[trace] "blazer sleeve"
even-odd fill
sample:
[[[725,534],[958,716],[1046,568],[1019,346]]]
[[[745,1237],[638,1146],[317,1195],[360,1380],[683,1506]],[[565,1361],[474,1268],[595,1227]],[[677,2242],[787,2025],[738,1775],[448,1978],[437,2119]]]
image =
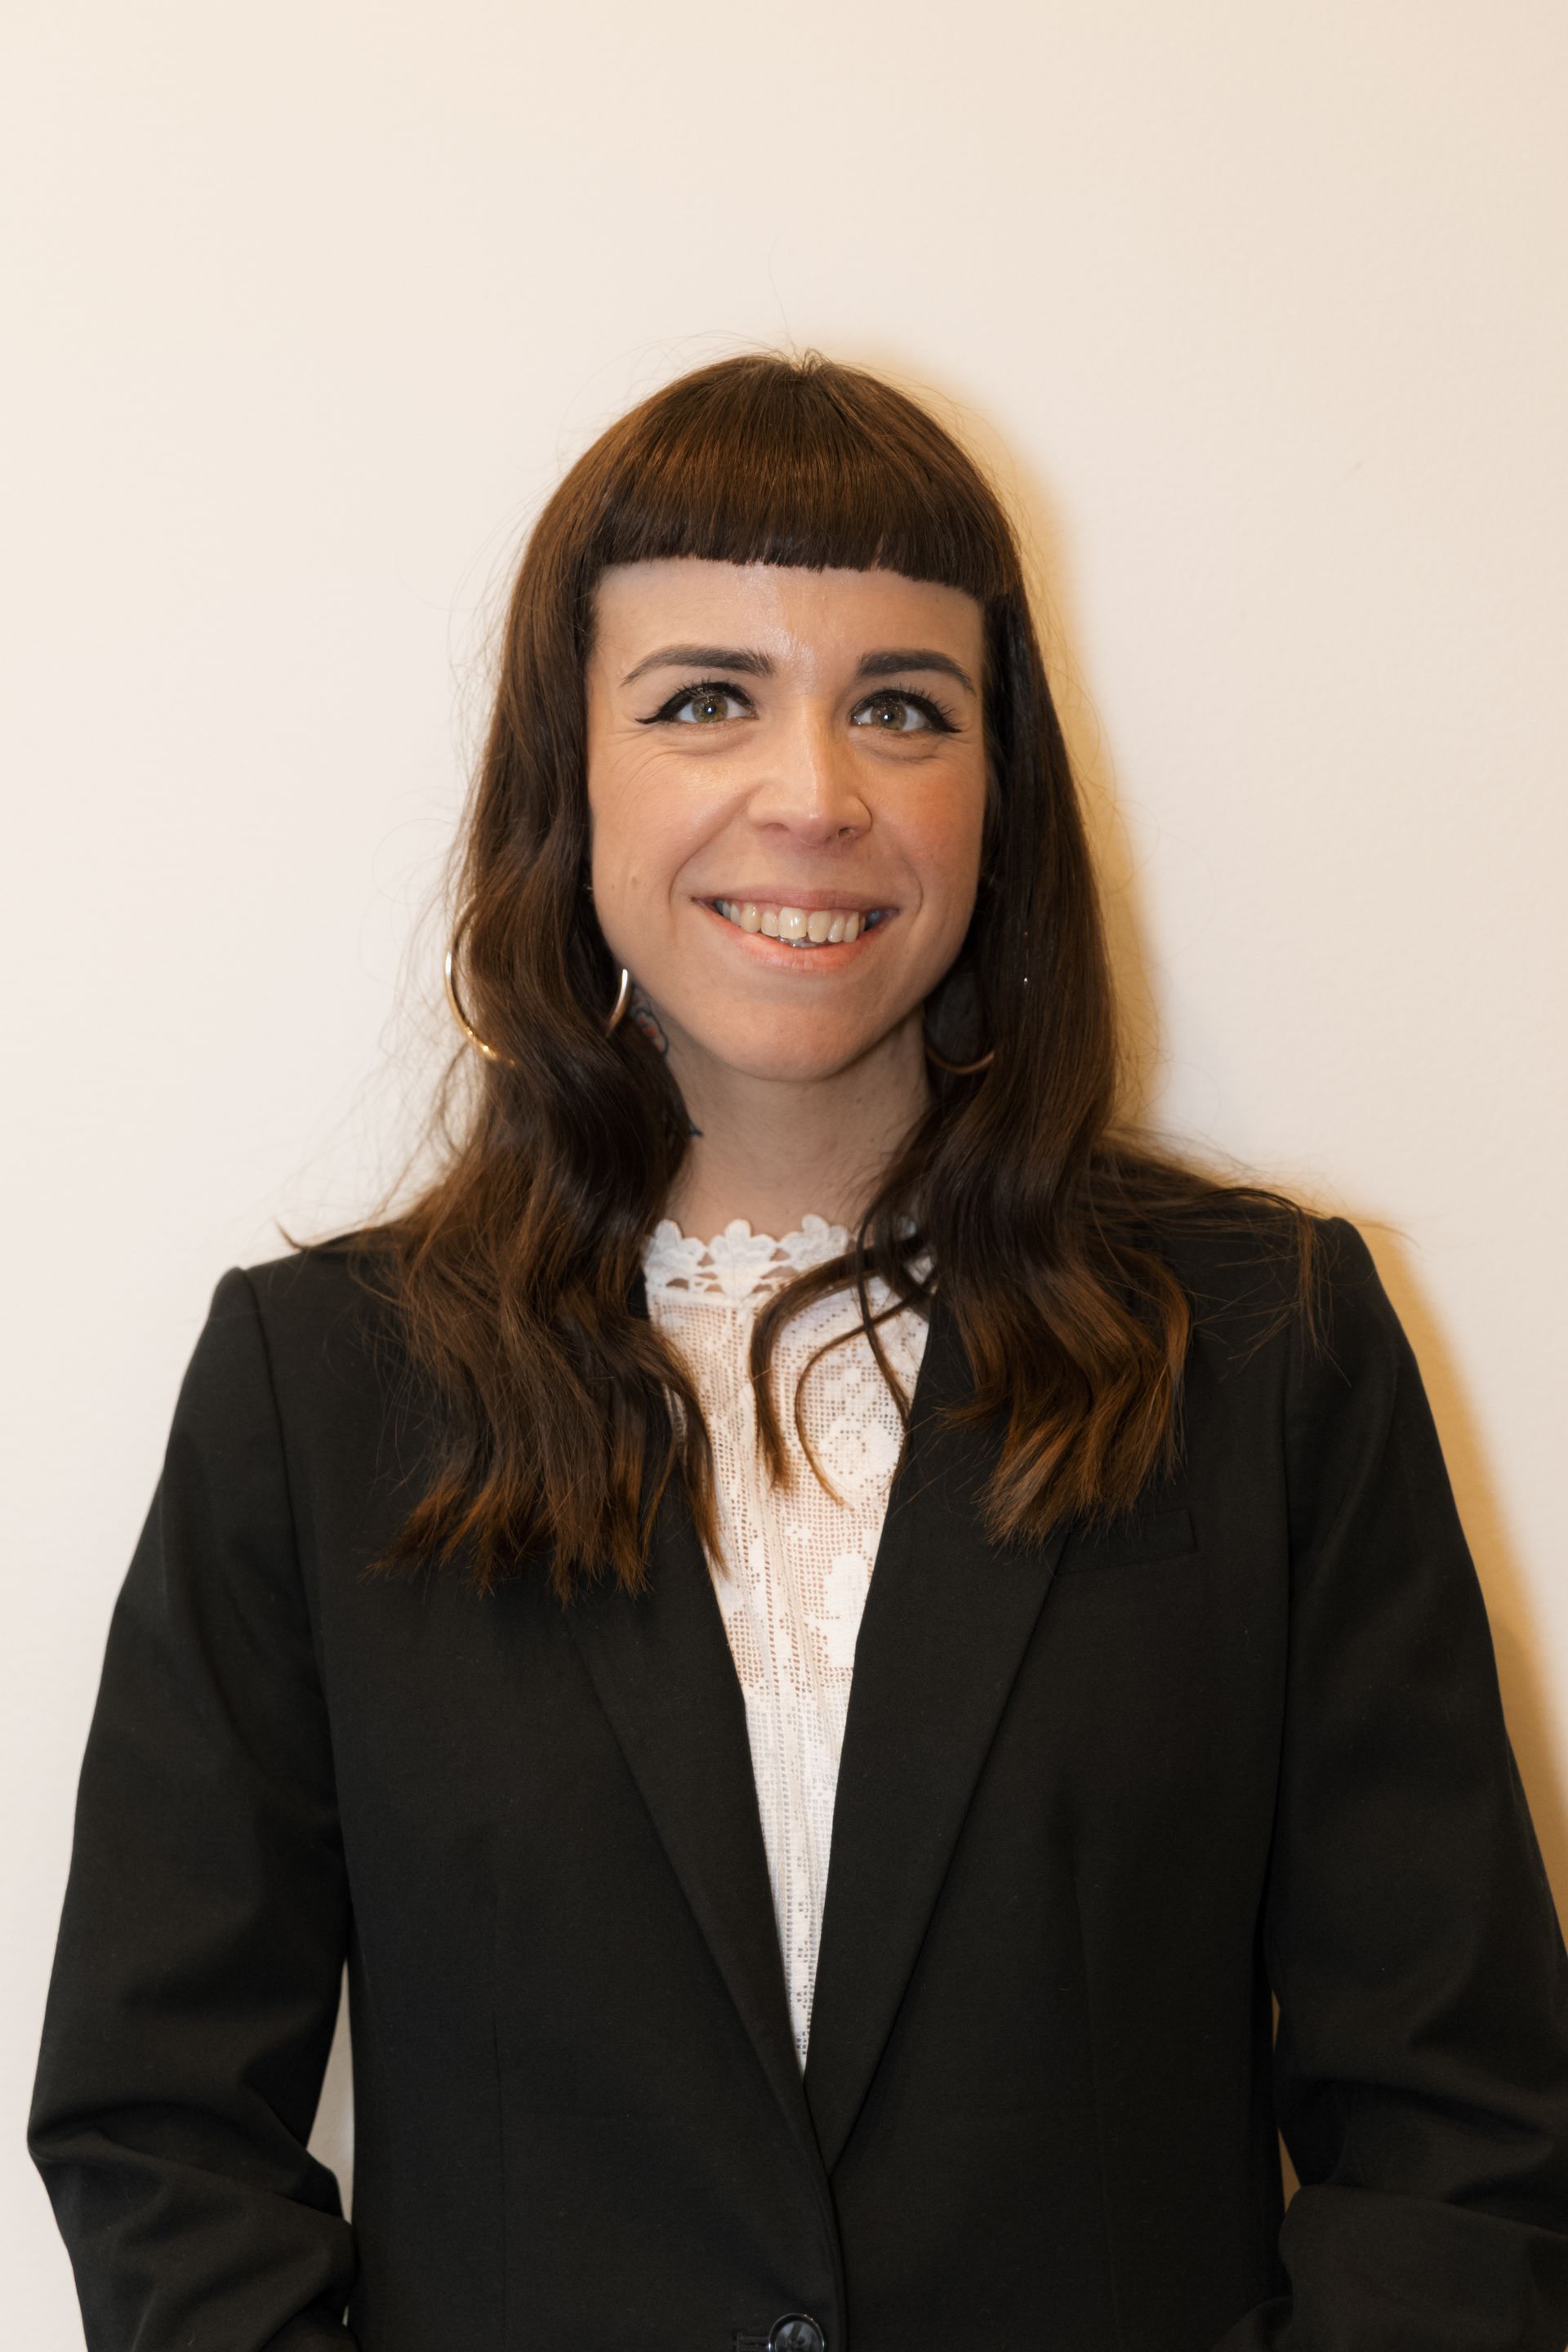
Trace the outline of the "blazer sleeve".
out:
[[[26,2134],[74,2269],[89,2352],[353,2352],[354,2338],[342,2322],[356,2266],[336,2178],[306,2151],[337,2016],[350,1916],[328,1727],[301,1581],[275,1399],[256,1293],[243,1270],[222,1276],[180,1389],[162,1473],[112,1614],[79,1785],[69,1866]]]
[[[1568,2342],[1568,1957],[1503,1716],[1489,1621],[1415,1360],[1360,1232],[1343,1218],[1319,1221],[1330,1260],[1326,1349],[1293,1328],[1285,1429],[1291,1535],[1290,1643],[1283,1750],[1263,1920],[1264,1951],[1280,2013],[1273,2058],[1276,2114],[1300,2184],[1286,2210],[1279,2246],[1290,2291],[1255,2308],[1220,2339],[1225,2352],[1562,2352]]]

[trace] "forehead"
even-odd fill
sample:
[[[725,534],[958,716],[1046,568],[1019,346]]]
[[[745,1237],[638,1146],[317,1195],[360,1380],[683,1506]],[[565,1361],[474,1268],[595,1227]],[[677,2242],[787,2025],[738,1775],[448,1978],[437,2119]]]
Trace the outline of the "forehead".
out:
[[[810,646],[861,653],[879,645],[932,643],[977,661],[983,629],[982,607],[968,592],[887,571],[739,563],[680,556],[613,566],[600,575],[596,596],[595,648],[611,661],[646,652],[653,635],[730,645]]]

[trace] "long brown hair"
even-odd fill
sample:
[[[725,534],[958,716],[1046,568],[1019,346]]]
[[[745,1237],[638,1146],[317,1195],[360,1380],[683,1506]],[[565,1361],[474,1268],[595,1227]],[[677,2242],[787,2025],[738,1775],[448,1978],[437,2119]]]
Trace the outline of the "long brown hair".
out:
[[[357,1278],[395,1308],[403,1344],[441,1405],[429,1483],[374,1568],[388,1572],[463,1554],[479,1591],[546,1556],[561,1600],[606,1568],[631,1591],[642,1586],[650,1520],[670,1476],[681,1477],[704,1544],[717,1551],[711,1450],[690,1371],[634,1300],[643,1247],[689,1149],[689,1119],[666,1062],[631,1019],[605,1031],[618,979],[589,897],[584,689],[599,574],[610,565],[678,556],[817,567],[879,567],[969,592],[983,607],[988,793],[976,908],[963,950],[924,1009],[931,1041],[954,1062],[994,1049],[983,1074],[932,1074],[933,1104],[891,1163],[846,1254],[790,1281],[758,1312],[752,1351],[762,1450],[772,1478],[790,1476],[769,1370],[775,1333],[811,1297],[853,1284],[871,1343],[907,1423],[909,1408],[878,1338],[868,1283],[879,1276],[898,1306],[930,1299],[913,1268],[925,1249],[966,1351],[973,1389],[953,1423],[1005,1416],[1006,1439],[979,1508],[994,1540],[1037,1541],[1066,1515],[1114,1513],[1177,1459],[1181,1383],[1194,1304],[1157,1246],[1159,1222],[1173,1215],[1281,1232],[1310,1318],[1316,1237],[1310,1213],[1276,1189],[1208,1175],[1117,1119],[1123,1063],[1099,894],[1074,778],[1041,657],[1015,529],[980,467],[931,414],[879,376],[815,354],[735,357],[684,374],[613,424],[575,463],[539,514],[509,599],[492,717],[451,870],[462,995],[469,1021],[498,1055],[478,1062],[458,1122],[442,1088],[443,1162],[409,1207],[302,1249],[349,1248]]]

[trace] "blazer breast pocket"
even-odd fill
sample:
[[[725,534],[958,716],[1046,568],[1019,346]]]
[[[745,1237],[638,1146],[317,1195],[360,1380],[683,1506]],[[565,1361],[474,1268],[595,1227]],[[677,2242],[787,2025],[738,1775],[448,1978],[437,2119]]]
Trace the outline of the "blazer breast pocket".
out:
[[[1159,1511],[1125,1513],[1106,1527],[1079,1528],[1069,1538],[1058,1563],[1057,1575],[1125,1567],[1179,1562],[1198,1551],[1196,1537],[1191,1512],[1184,1507]]]

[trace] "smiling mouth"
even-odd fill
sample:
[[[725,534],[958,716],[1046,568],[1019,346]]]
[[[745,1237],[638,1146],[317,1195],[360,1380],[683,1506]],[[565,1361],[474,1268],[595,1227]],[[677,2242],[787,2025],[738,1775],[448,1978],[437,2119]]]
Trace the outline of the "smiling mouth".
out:
[[[827,908],[807,909],[790,905],[718,898],[702,902],[744,933],[763,935],[782,944],[808,950],[824,946],[852,943],[863,931],[869,931],[883,923],[897,909],[885,908],[868,910]]]

